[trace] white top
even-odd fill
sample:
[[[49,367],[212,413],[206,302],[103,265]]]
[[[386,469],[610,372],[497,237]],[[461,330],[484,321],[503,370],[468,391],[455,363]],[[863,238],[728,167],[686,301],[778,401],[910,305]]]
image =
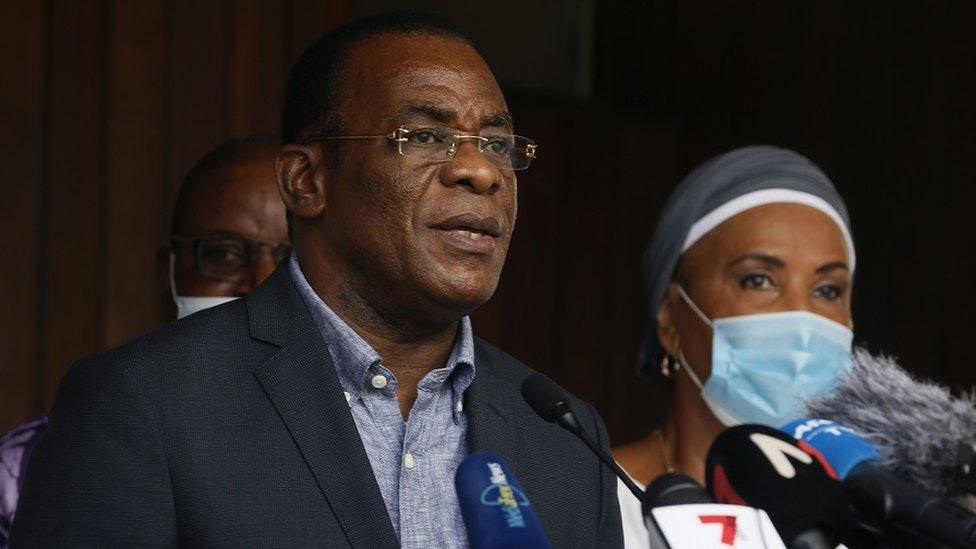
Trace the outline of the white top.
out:
[[[640,502],[619,478],[617,490],[623,529],[624,545],[625,549],[650,549],[650,535],[645,525]],[[646,488],[635,480],[636,484],[642,489]]]

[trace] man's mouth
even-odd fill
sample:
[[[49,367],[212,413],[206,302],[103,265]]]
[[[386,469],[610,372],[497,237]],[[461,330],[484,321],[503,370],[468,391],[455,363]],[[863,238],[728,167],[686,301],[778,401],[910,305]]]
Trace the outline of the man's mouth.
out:
[[[470,213],[465,213],[447,219],[430,226],[435,230],[439,231],[445,241],[452,246],[469,252],[480,253],[491,253],[495,247],[495,239],[502,235],[501,224],[496,219],[489,217],[483,217]]]

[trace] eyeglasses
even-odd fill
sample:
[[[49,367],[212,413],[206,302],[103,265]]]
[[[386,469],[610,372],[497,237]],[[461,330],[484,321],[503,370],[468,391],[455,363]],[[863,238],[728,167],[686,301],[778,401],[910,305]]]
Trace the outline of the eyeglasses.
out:
[[[396,143],[398,154],[425,161],[438,163],[447,161],[453,158],[463,140],[473,141],[481,153],[498,168],[505,170],[522,170],[528,168],[531,161],[537,154],[537,144],[532,140],[522,136],[504,133],[480,135],[466,134],[456,129],[444,127],[412,125],[402,125],[388,134],[335,136],[313,135],[306,140],[306,144],[318,141],[341,140],[372,139],[386,138]]]
[[[239,280],[246,277],[250,269],[262,258],[262,248],[269,248],[276,265],[291,254],[292,246],[286,243],[266,243],[238,237],[218,235],[191,239],[179,236],[172,236],[173,242],[194,247],[196,254],[198,271],[203,275],[212,278],[227,280]]]

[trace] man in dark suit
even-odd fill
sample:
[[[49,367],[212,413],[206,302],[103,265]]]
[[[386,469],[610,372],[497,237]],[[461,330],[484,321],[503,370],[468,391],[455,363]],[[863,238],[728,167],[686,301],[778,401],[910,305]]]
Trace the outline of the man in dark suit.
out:
[[[451,25],[427,16],[399,14],[358,22],[335,31],[307,49],[293,71],[287,93],[278,177],[296,252],[265,284],[241,300],[190,316],[131,343],[76,364],[62,381],[48,434],[35,452],[14,531],[14,547],[464,547],[468,544],[453,488],[453,471],[468,452],[488,449],[510,463],[555,547],[616,547],[622,545],[614,478],[577,439],[537,417],[519,396],[520,383],[532,370],[473,335],[467,315],[491,297],[503,265],[516,216],[516,170],[527,167],[536,150],[532,141],[512,135],[511,117],[491,72],[464,36]],[[608,439],[600,418],[590,406],[573,401],[584,425],[606,448]]]

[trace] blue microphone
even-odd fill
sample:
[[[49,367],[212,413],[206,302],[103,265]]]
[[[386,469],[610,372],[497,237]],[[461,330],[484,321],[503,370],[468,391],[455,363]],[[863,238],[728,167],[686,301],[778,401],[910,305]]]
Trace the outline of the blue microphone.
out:
[[[976,517],[950,500],[931,493],[891,473],[880,465],[881,456],[873,444],[845,426],[829,420],[817,419],[799,419],[784,426],[782,430],[800,441],[800,446],[832,467],[844,484],[857,519],[868,527],[881,530],[888,526],[928,541],[934,541],[949,547],[969,548],[976,547]]]
[[[477,452],[468,456],[458,467],[455,477],[455,484],[462,515],[468,534],[471,549],[523,548],[528,549],[551,549],[550,544],[528,500],[507,464],[497,455],[486,452]]]

